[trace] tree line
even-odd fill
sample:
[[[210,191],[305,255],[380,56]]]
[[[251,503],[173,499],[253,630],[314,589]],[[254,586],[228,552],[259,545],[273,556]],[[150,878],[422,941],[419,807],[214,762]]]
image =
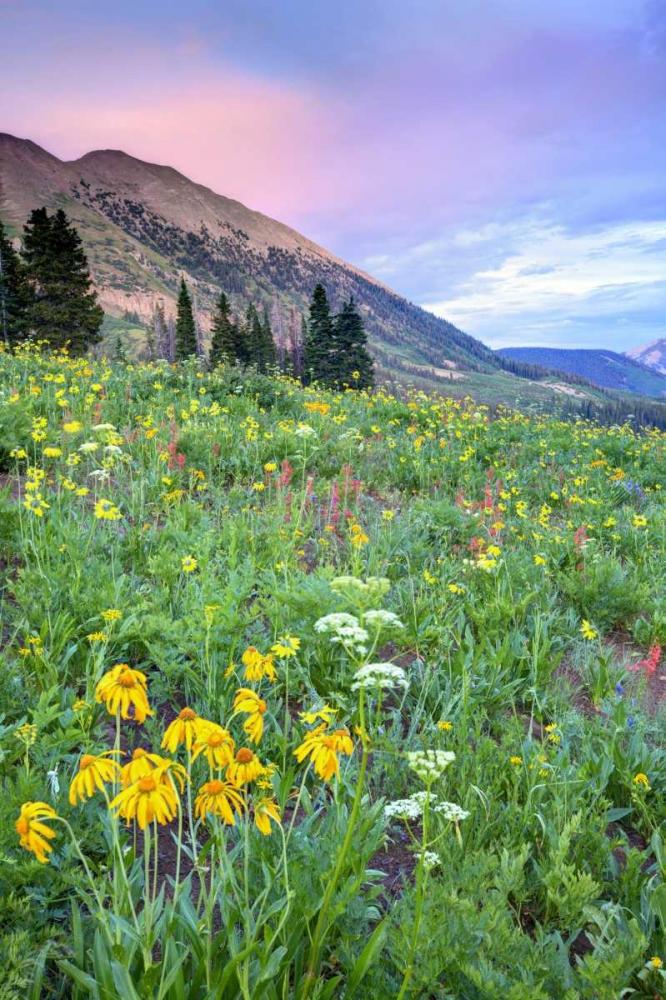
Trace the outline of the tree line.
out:
[[[80,236],[61,208],[51,216],[43,206],[32,211],[23,231],[20,251],[16,250],[0,221],[0,335],[9,348],[26,339],[46,339],[54,349],[67,346],[71,354],[81,355],[102,340],[103,311],[98,303]],[[260,313],[252,303],[241,317],[234,317],[227,294],[220,294],[213,317],[209,365],[238,364],[266,373],[278,370],[297,377],[307,384],[314,382],[334,389],[348,385],[364,389],[374,385],[373,361],[369,353],[363,319],[352,297],[344,303],[338,315],[332,315],[325,288],[318,282],[311,298],[308,320],[301,318],[292,310],[287,338],[284,334],[281,312],[278,316],[277,344],[267,310]],[[174,324],[166,319],[162,304],[156,308],[152,326],[147,333],[147,353],[150,358],[162,358],[174,362],[205,354],[190,292],[181,277]],[[117,338],[113,356],[120,360],[125,357],[121,337]]]

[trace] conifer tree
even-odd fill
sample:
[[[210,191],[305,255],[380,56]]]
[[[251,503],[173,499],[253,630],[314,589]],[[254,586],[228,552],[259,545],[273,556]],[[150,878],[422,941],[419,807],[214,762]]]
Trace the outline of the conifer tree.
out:
[[[246,357],[246,363],[260,368],[262,363],[264,344],[264,334],[260,318],[254,305],[250,303],[247,308],[245,319],[245,333]]]
[[[0,336],[6,345],[12,345],[27,337],[29,331],[28,316],[31,300],[31,289],[28,283],[26,269],[10,240],[6,237],[3,225],[0,221]]]
[[[331,355],[334,344],[334,326],[325,289],[319,282],[315,287],[310,305],[309,321],[304,346],[303,373],[306,384],[313,381],[319,382],[323,385],[330,385],[332,381],[332,360]]]
[[[354,300],[350,298],[335,319],[334,341],[335,345],[334,371],[335,377],[341,387],[345,382],[355,388],[372,388],[374,384],[374,364],[367,348],[367,338],[362,318],[356,307]]]
[[[259,370],[264,373],[275,367],[277,362],[277,354],[270,321],[267,309],[264,309],[263,320],[261,326],[262,330],[261,345],[261,356],[259,362]]]
[[[191,297],[182,277],[177,304],[177,312],[175,346],[175,361],[181,361],[197,353],[197,337]]]
[[[71,354],[80,355],[102,339],[100,331],[104,316],[93,287],[87,260],[80,237],[61,208],[51,218],[44,207],[33,211],[24,229],[23,256],[33,293],[33,299],[28,310],[28,323],[35,336],[48,340],[53,348],[68,345]]]
[[[240,359],[241,352],[239,340],[239,331],[231,316],[230,305],[226,294],[221,292],[217,305],[212,324],[212,337],[209,360],[210,366],[214,367],[223,362],[231,363]]]

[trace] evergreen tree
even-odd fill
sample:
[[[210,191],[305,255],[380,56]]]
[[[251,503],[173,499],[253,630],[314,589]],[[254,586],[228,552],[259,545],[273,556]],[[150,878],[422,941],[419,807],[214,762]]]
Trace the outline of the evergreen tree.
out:
[[[93,287],[87,260],[80,237],[63,210],[59,210],[50,218],[45,208],[33,210],[24,228],[23,257],[34,296],[28,310],[28,324],[37,337],[47,339],[53,348],[68,345],[70,352],[78,356],[102,339],[100,331],[104,316]]]
[[[225,294],[221,292],[217,305],[212,324],[212,337],[209,360],[210,366],[214,367],[223,362],[232,363],[240,358],[242,352],[239,340],[239,331],[231,316],[229,300]]]
[[[197,338],[191,298],[183,278],[182,277],[177,304],[177,313],[175,343],[175,361],[186,360],[189,356],[197,354]]]
[[[249,303],[246,313],[245,325],[246,363],[261,369],[264,350],[264,334],[260,318],[255,306]]]
[[[10,240],[6,237],[3,225],[0,221],[0,336],[6,345],[12,345],[27,337],[29,331],[28,316],[31,300],[31,289],[28,283],[26,269]]]
[[[374,364],[367,348],[367,338],[362,318],[356,307],[354,300],[350,298],[343,306],[342,311],[336,316],[334,333],[335,351],[333,373],[340,386],[345,382],[355,388],[372,388],[374,384]]]
[[[269,317],[267,309],[264,309],[263,322],[262,320],[261,356],[259,364],[259,369],[264,373],[276,366],[277,360],[276,348]]]
[[[325,289],[319,282],[315,287],[310,305],[309,321],[304,346],[303,373],[306,384],[313,381],[317,381],[324,385],[332,385],[332,352],[334,345],[334,326]]]
[[[118,333],[116,340],[112,357],[112,361],[126,363],[127,358],[123,342],[120,333]]]

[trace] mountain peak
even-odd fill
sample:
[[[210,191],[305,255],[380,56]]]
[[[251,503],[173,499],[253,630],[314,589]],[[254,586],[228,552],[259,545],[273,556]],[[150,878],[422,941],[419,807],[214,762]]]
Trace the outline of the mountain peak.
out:
[[[666,376],[666,338],[659,338],[649,343],[630,349],[625,352],[627,356],[656,371]]]

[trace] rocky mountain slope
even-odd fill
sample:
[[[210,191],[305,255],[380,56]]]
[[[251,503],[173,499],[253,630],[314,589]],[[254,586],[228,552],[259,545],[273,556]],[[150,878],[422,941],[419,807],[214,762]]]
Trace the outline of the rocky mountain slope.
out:
[[[170,167],[147,163],[115,150],[95,151],[69,163],[60,160],[32,142],[0,133],[0,216],[16,236],[32,208],[41,205],[64,208],[79,230],[86,247],[100,299],[107,314],[118,319],[128,315],[148,324],[158,302],[163,302],[167,313],[172,312],[181,273],[192,287],[202,328],[206,331],[213,302],[221,289],[228,293],[237,312],[251,301],[268,309],[277,332],[300,319],[318,279],[325,283],[334,308],[352,294],[364,313],[372,347],[381,368],[441,377],[456,369],[490,373],[503,366],[493,352],[452,325],[415,306],[361,270],[345,262],[288,227],[191,181]]]
[[[629,350],[625,352],[626,356],[654,370],[662,375],[666,376],[666,338],[662,338],[649,343]]]

